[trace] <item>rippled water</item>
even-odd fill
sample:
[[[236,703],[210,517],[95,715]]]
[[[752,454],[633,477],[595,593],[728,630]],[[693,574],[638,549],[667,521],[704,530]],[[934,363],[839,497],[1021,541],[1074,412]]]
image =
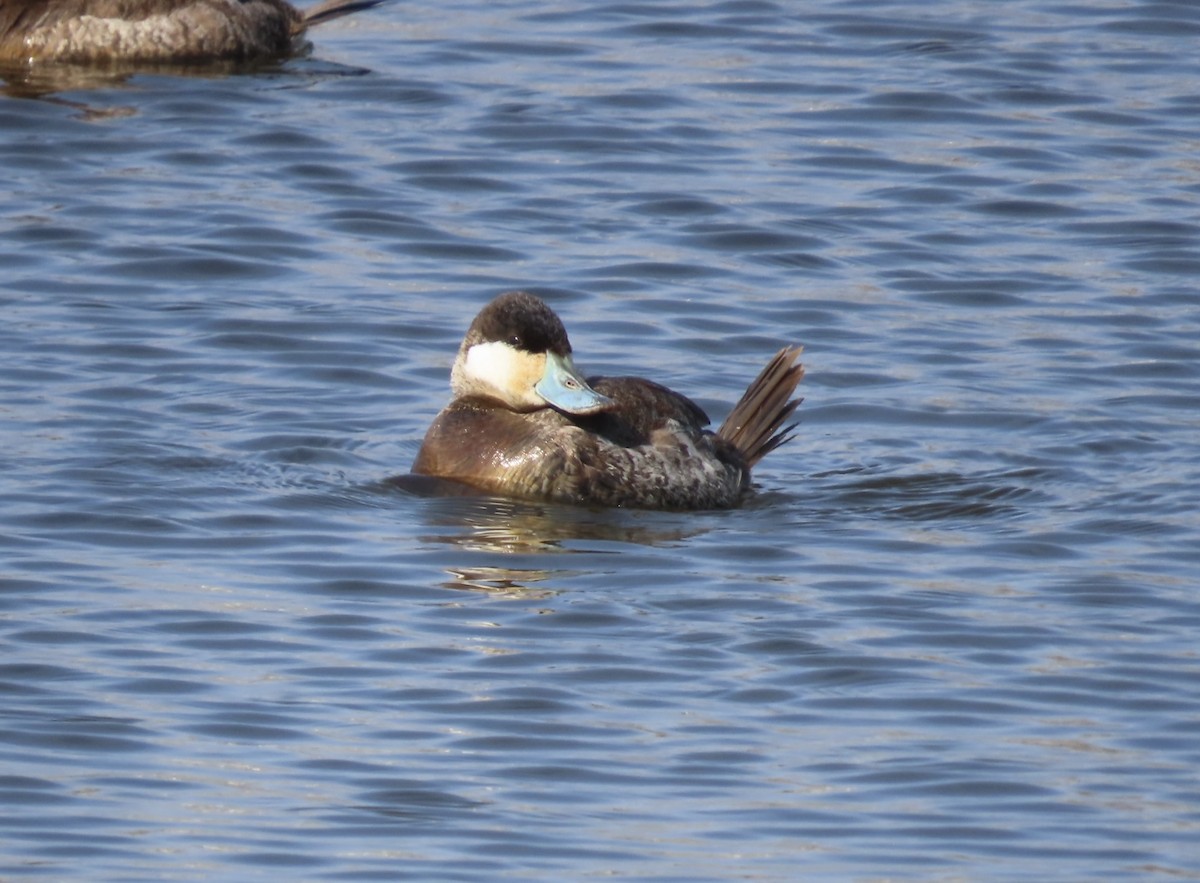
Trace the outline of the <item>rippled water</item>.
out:
[[[0,102],[0,550],[0,878],[129,880],[269,879],[994,880],[1200,879],[1200,161],[1200,8],[1189,2],[1017,2],[425,3],[407,0],[317,30],[311,57],[235,76],[146,73],[107,82],[11,82]],[[807,345],[801,435],[759,468],[760,495],[743,511],[678,515],[409,496],[385,480],[407,470],[428,422],[446,400],[453,349],[479,305],[514,286],[539,290],[564,316],[585,370],[645,373],[695,397],[719,420],[770,352],[792,340]]]

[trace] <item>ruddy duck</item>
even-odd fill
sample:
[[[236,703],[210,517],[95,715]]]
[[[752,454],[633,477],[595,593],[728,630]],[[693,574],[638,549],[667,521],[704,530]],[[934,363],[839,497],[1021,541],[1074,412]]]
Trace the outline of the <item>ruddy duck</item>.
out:
[[[118,62],[141,63],[187,63],[222,60],[241,61],[282,57],[291,54],[307,27],[376,5],[384,0],[327,0],[302,12],[284,0],[0,0],[0,63],[29,64],[39,62],[91,63]]]
[[[710,421],[701,408],[686,397],[652,381],[635,377],[583,378],[573,364],[571,345],[561,320],[542,300],[526,292],[511,292],[498,296],[477,315],[461,344],[450,376],[454,398],[430,426],[412,469],[413,473],[451,480],[499,495],[579,504],[669,510],[730,508],[738,505],[750,489],[750,467],[791,437],[785,423],[801,401],[792,397],[804,373],[798,346],[781,349],[743,394],[722,426],[714,433],[704,428]]]

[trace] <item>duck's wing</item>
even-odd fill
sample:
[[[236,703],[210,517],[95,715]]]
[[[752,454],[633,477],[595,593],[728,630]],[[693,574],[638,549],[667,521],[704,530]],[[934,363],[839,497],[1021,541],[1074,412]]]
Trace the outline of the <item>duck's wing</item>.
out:
[[[587,379],[592,388],[613,400],[613,405],[593,418],[595,430],[610,438],[616,443],[630,446],[647,443],[654,432],[671,424],[688,433],[700,433],[710,422],[708,415],[692,400],[660,384],[639,377],[598,377]]]
[[[22,36],[34,30],[54,27],[64,23],[86,18],[118,21],[136,21],[167,13],[187,4],[183,1],[161,0],[157,2],[131,2],[127,0],[0,0],[0,40],[13,34]]]

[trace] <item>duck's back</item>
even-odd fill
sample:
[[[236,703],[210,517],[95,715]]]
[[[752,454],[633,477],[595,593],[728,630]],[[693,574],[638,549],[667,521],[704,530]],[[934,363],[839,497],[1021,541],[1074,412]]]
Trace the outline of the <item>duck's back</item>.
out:
[[[304,30],[304,16],[284,0],[0,0],[0,60],[23,62],[44,60],[81,63],[114,61],[179,62],[215,59],[235,60],[288,54],[296,35]]]
[[[737,448],[708,430],[709,416],[689,398],[652,381],[635,377],[588,379],[596,391],[613,399],[615,407],[610,411],[575,420],[588,433],[590,442],[576,449],[583,461],[591,450],[599,467],[589,478],[588,492],[591,500],[606,505],[675,510],[726,508],[736,505],[749,485],[749,469]]]

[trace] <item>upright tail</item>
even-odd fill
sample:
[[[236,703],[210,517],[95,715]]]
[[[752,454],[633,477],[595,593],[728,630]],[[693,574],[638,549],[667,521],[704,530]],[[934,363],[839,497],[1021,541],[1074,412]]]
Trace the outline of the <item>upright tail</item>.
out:
[[[783,425],[803,400],[799,398],[791,398],[804,375],[804,366],[796,361],[802,351],[802,347],[784,347],[777,353],[749,386],[717,432],[718,436],[733,444],[742,454],[748,466],[753,467],[767,454],[793,437],[789,434],[796,424]]]
[[[371,8],[386,0],[324,0],[314,6],[302,11],[302,24],[304,28],[315,26],[339,17]]]

